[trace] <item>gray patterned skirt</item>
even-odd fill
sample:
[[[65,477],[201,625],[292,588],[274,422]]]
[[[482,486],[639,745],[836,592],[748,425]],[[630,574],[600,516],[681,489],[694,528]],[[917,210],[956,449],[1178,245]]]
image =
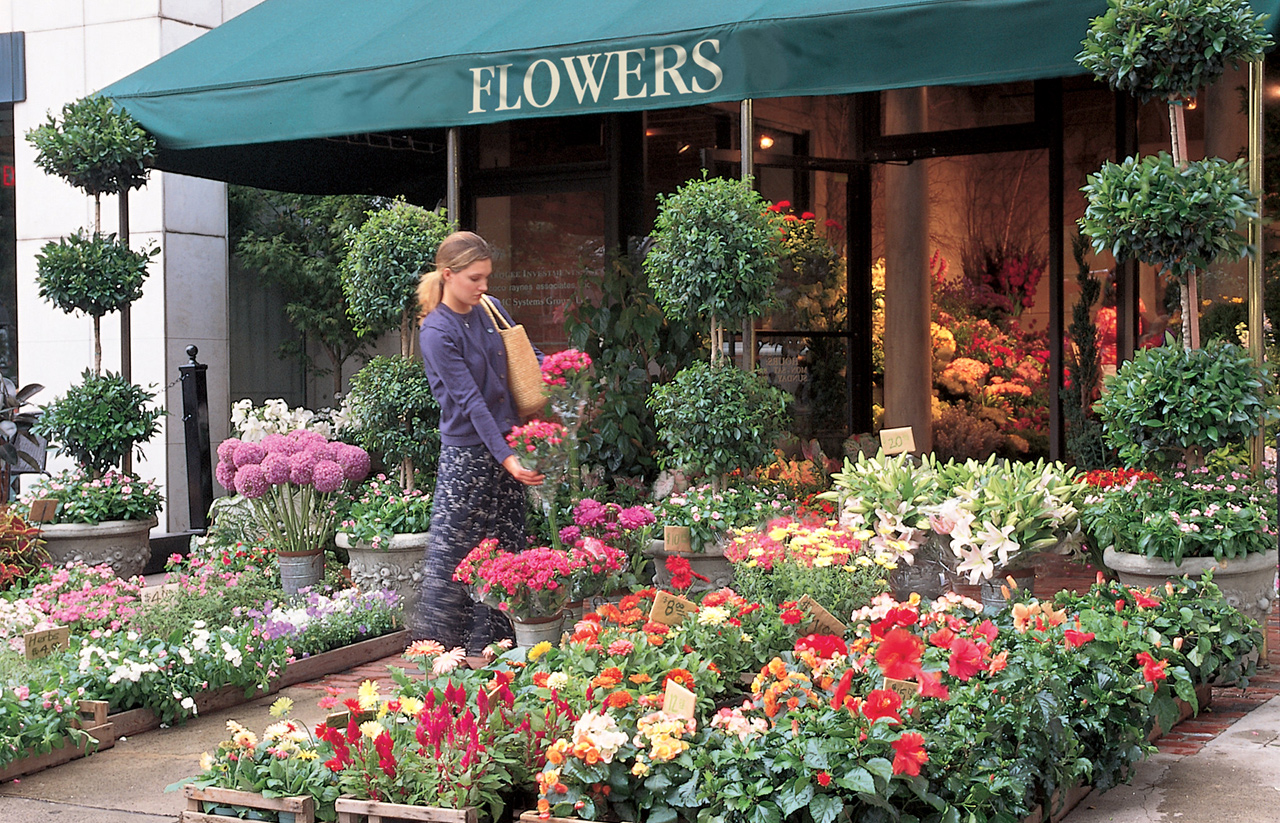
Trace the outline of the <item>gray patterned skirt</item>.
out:
[[[500,612],[473,601],[466,586],[452,580],[456,565],[485,538],[496,538],[501,549],[516,551],[525,549],[525,487],[497,463],[486,447],[482,446],[442,446],[440,458],[421,597],[414,614],[407,619],[412,638],[437,640],[447,649],[463,646],[469,654],[479,654],[487,644],[512,636],[509,620]]]

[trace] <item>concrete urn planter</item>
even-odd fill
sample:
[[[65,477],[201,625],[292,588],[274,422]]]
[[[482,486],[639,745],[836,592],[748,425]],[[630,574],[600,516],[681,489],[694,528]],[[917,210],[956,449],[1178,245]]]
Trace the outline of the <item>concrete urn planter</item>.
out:
[[[733,564],[724,557],[723,546],[718,545],[701,552],[667,552],[663,540],[652,540],[649,547],[644,553],[655,560],[655,584],[661,587],[669,586],[672,574],[667,570],[665,561],[668,556],[682,557],[689,560],[691,571],[706,578],[706,582],[695,577],[689,591],[693,593],[712,591],[732,585],[733,573]]]
[[[1113,546],[1104,551],[1104,565],[1116,572],[1121,584],[1142,588],[1163,586],[1166,580],[1175,579],[1184,575],[1197,578],[1208,570],[1213,569],[1213,581],[1222,592],[1228,604],[1265,626],[1276,595],[1277,549],[1219,561],[1214,558],[1183,558],[1181,565],[1160,559],[1118,551]]]
[[[73,523],[45,525],[41,527],[41,535],[51,563],[55,566],[77,561],[93,566],[105,564],[111,566],[118,577],[127,578],[141,574],[150,559],[149,533],[158,521],[154,517],[147,520],[106,521],[96,524],[83,524]]]
[[[406,617],[412,613],[418,599],[425,568],[425,553],[429,538],[429,532],[399,534],[393,535],[389,544],[376,549],[365,543],[352,543],[346,534],[339,532],[336,537],[336,545],[347,550],[352,583],[362,591],[389,590],[396,592]]]

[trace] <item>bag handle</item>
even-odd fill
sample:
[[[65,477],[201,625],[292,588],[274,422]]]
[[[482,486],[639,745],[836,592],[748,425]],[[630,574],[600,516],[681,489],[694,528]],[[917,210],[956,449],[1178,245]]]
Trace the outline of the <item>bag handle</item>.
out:
[[[497,310],[489,296],[485,295],[482,298],[481,303],[484,307],[495,327],[501,330],[513,328],[507,321]]]

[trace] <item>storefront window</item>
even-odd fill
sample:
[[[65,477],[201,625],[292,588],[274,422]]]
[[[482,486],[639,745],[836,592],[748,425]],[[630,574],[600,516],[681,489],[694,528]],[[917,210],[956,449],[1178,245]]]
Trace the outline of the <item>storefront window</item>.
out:
[[[485,125],[477,129],[477,165],[478,169],[521,168],[607,161],[605,138],[606,123],[604,115],[584,115],[580,116],[521,120]]]

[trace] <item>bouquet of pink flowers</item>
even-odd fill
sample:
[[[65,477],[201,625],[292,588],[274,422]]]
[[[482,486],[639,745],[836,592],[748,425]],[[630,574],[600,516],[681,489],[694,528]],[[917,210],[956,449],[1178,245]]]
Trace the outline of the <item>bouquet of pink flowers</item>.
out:
[[[610,584],[617,581],[630,566],[630,559],[624,551],[613,547],[598,539],[589,537],[577,540],[568,551],[573,566],[571,599],[575,601],[595,596],[616,587]]]
[[[567,552],[547,547],[532,548],[516,553],[498,549],[496,539],[488,538],[471,551],[455,569],[454,580],[470,586],[475,599],[500,610],[517,620],[528,620],[556,616],[569,600],[576,563]]]
[[[535,419],[522,426],[515,427],[507,436],[507,441],[525,467],[545,474],[552,475],[562,470],[566,443],[566,428],[557,423]]]
[[[299,429],[285,435],[271,434],[259,442],[248,442],[233,438],[225,440],[218,447],[218,463],[214,474],[221,485],[249,499],[254,507],[255,519],[277,551],[298,554],[320,552],[333,536],[335,524],[333,497],[347,483],[359,483],[368,475],[371,460],[365,450],[350,444],[329,441],[317,432]]]

